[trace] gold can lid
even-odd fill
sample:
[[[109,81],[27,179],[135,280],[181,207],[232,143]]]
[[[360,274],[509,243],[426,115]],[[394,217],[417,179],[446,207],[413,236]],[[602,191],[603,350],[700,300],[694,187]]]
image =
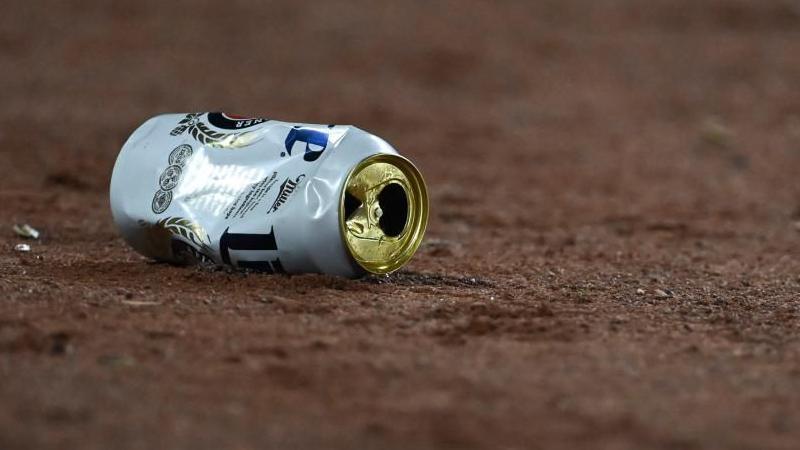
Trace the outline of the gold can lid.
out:
[[[370,273],[385,274],[396,270],[407,263],[421,244],[427,223],[429,206],[426,186],[418,169],[407,158],[392,154],[375,154],[359,162],[346,177],[340,201],[340,229],[347,248],[357,263]]]

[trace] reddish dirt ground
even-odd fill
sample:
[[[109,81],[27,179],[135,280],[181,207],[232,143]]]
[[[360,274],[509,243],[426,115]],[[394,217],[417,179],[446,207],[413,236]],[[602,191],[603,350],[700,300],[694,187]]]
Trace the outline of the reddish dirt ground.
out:
[[[787,1],[693,1],[389,2],[18,2],[3,6],[0,28],[0,448],[210,448],[492,448],[796,448],[800,439],[800,182],[800,3]],[[126,247],[111,222],[106,192],[115,155],[129,133],[145,119],[158,113],[217,110],[295,121],[356,124],[385,138],[421,167],[433,198],[427,242],[404,271],[385,278],[347,280],[318,275],[272,276],[174,267],[150,262]],[[43,232],[28,254],[15,252],[14,223],[29,223]]]

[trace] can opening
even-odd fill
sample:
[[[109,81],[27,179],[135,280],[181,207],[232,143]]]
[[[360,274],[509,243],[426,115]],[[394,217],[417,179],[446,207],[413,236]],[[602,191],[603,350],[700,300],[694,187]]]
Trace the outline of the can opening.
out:
[[[405,190],[399,183],[389,183],[378,195],[378,203],[382,213],[379,220],[379,226],[387,236],[394,237],[399,236],[405,229],[408,218],[408,198]]]
[[[376,153],[366,158],[354,167],[345,179],[340,204],[340,227],[343,239],[351,255],[360,266],[369,272],[383,274],[396,270],[409,260],[421,243],[427,221],[428,211],[427,190],[419,172],[407,159],[395,154]]]

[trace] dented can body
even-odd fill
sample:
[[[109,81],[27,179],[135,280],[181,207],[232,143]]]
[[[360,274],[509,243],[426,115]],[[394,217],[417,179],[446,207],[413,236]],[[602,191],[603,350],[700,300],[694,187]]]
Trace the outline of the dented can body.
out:
[[[118,156],[111,179],[110,196],[113,218],[127,242],[141,254],[155,259],[180,264],[206,262],[273,273],[322,273],[350,277],[368,273],[389,273],[406,263],[420,245],[427,221],[428,202],[425,184],[418,170],[385,141],[353,126],[300,124],[257,118],[246,118],[218,113],[166,114],[149,119],[130,136]]]

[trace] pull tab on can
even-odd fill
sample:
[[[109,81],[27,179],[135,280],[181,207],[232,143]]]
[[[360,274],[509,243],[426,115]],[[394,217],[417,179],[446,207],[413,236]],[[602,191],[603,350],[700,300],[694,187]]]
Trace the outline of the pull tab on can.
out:
[[[407,159],[398,155],[381,153],[366,158],[356,165],[346,178],[342,193],[339,212],[341,233],[347,248],[354,260],[367,271],[376,274],[386,274],[398,269],[410,259],[421,244],[427,223],[429,206],[426,186],[418,169]]]

